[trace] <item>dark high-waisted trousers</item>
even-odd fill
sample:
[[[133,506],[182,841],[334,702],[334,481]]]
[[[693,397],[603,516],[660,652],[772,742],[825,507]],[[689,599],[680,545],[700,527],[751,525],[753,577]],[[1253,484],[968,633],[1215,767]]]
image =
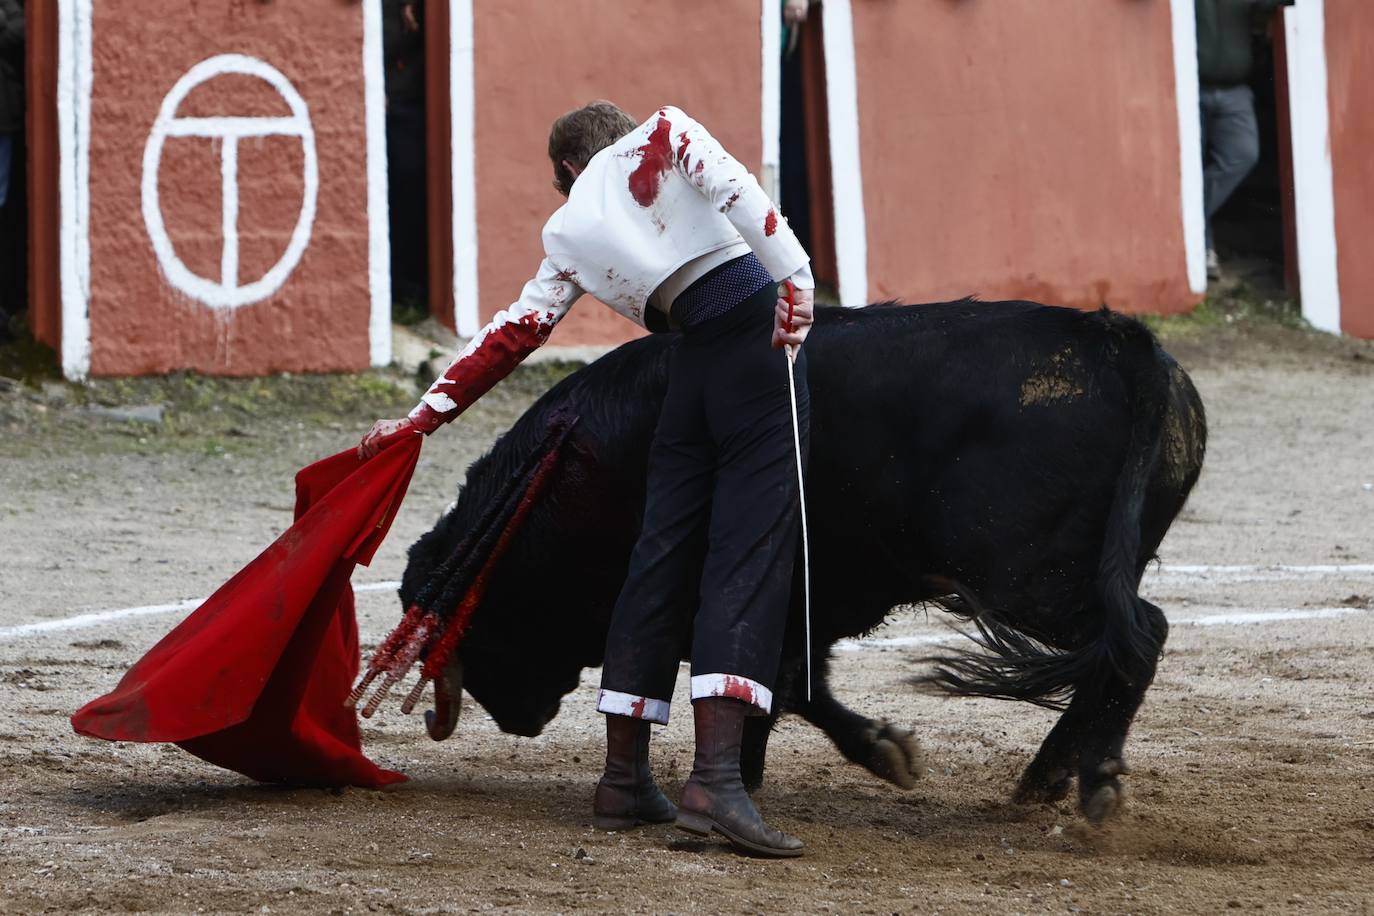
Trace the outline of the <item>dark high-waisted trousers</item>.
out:
[[[691,697],[730,696],[749,702],[765,713],[770,709],[792,589],[794,562],[800,546],[800,513],[785,351],[770,346],[778,287],[770,282],[718,316],[687,327],[671,361],[668,389],[651,447],[644,523],[609,629],[598,710],[666,723],[681,653],[690,643]],[[803,456],[808,438],[809,403],[804,348],[796,360],[796,384]]]

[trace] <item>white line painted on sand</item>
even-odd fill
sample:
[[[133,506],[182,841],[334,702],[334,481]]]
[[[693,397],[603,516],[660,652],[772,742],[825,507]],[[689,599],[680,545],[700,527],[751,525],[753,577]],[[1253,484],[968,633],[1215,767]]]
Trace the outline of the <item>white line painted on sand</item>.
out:
[[[396,590],[400,588],[400,581],[381,581],[383,582],[367,583],[354,585],[353,589],[355,593],[373,592],[380,591]]]
[[[961,632],[947,632],[941,633],[899,637],[848,639],[841,640],[833,646],[835,652],[854,652],[875,650],[901,649],[928,646],[933,646],[967,639]]]
[[[0,641],[16,637],[50,632],[85,628],[120,619],[189,611],[199,606],[204,599],[193,599],[181,602],[88,612],[74,616],[0,628]]]
[[[1366,613],[1365,609],[1356,607],[1337,606],[1320,608],[1292,608],[1266,609],[1258,611],[1225,611],[1201,617],[1171,620],[1171,625],[1196,626],[1202,627],[1257,624],[1295,620],[1334,619]]]
[[[1168,565],[1147,570],[1145,580],[1177,578],[1227,582],[1256,582],[1289,581],[1319,578],[1361,578],[1374,576],[1374,564],[1251,565]]]
[[[1255,564],[1232,565],[1172,565],[1147,573],[1147,579],[1173,576],[1232,582],[1260,582],[1328,576],[1342,578],[1374,577],[1374,564],[1259,565]],[[192,610],[204,602],[204,597],[179,602],[86,612],[71,616],[0,628],[0,641],[17,636],[90,627],[114,620]],[[1259,623],[1286,620],[1340,617],[1360,613],[1359,608],[1332,607],[1328,608],[1269,608],[1252,611],[1237,611],[1227,608],[1215,608],[1216,613],[1201,617],[1171,618],[1171,624],[1206,626]],[[897,638],[893,641],[879,639],[845,640],[836,645],[842,651],[851,651],[853,647],[892,647],[933,644],[958,638],[957,634]],[[401,583],[389,581],[354,584],[355,593],[397,590]]]
[[[1216,613],[1183,618],[1169,617],[1171,627],[1190,626],[1204,627],[1227,626],[1241,626],[1298,620],[1335,619],[1369,613],[1361,608],[1339,606],[1318,608],[1275,608],[1252,611],[1235,611],[1219,608]],[[962,640],[966,638],[962,632],[951,632],[884,638],[850,639],[842,640],[835,645],[835,650],[848,652],[871,650],[899,649],[938,645]]]
[[[1229,565],[1221,564],[1193,565],[1177,564],[1161,566],[1160,570],[1165,573],[1174,572],[1189,574],[1267,572],[1282,572],[1306,574],[1374,573],[1374,564],[1318,564],[1304,565],[1282,564],[1239,564]]]
[[[178,602],[85,612],[74,616],[59,618],[0,628],[0,641],[31,635],[39,635],[52,632],[87,628],[123,619],[175,613],[187,613],[197,608],[208,599],[201,597]],[[400,584],[397,580],[353,585],[354,593],[362,593],[393,590],[398,589]]]

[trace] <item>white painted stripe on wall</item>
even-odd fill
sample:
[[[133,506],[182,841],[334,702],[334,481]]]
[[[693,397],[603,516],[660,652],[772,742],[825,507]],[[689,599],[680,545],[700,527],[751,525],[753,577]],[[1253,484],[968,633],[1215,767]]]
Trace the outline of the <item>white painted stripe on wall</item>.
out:
[[[58,8],[58,83],[57,87],[60,201],[59,237],[62,329],[61,334],[61,358],[64,375],[71,380],[82,380],[89,374],[91,349],[89,314],[89,167],[92,9],[91,0],[60,0]]]
[[[89,373],[91,357],[91,342],[89,309],[92,291],[91,286],[90,224],[91,110],[93,83],[93,0],[78,0],[77,8],[76,101],[76,135],[77,139],[76,188],[79,229],[76,239],[76,267],[80,284],[81,317],[80,371],[82,378]]]
[[[1334,204],[1334,184],[1330,144],[1328,86],[1325,35],[1324,0],[1297,0],[1297,5],[1283,10],[1287,46],[1297,239],[1303,317],[1315,328],[1334,333],[1340,332],[1340,298]]]
[[[1200,117],[1200,89],[1198,72],[1195,0],[1171,0],[1171,11],[1175,72],[1176,100],[1179,124],[1180,179],[1183,234],[1188,282],[1193,293],[1202,294],[1207,291],[1205,217],[1202,135]]]
[[[824,52],[825,58],[836,253],[839,278],[839,297],[842,305],[854,307],[868,303],[867,238],[860,151],[860,127],[853,14],[850,0],[826,0],[824,7]]]
[[[238,233],[239,197],[237,158],[238,137],[231,135],[222,138],[221,159],[222,233],[223,244],[221,259],[221,283],[224,288],[233,289],[238,287],[239,267],[239,237]]]
[[[391,298],[388,174],[386,138],[382,11],[382,0],[367,0],[362,4],[363,26],[363,56],[368,232],[368,278],[370,298],[369,343],[370,363],[375,366],[388,365],[392,358]]]
[[[64,375],[73,379],[85,377],[80,370],[77,352],[79,345],[78,323],[86,321],[85,306],[75,299],[79,286],[75,275],[76,199],[76,175],[75,164],[77,156],[75,133],[76,109],[76,81],[74,72],[76,0],[58,0],[57,70],[56,91],[59,156],[59,260],[61,311],[61,352]]]
[[[477,243],[477,197],[475,171],[475,84],[473,0],[454,0],[450,4],[450,81],[451,155],[454,320],[457,334],[465,338],[475,337],[480,329]]]
[[[169,106],[167,113],[169,117],[163,129],[164,135],[174,137],[237,138],[255,138],[277,135],[304,136],[306,132],[303,119],[297,116],[287,117],[253,117],[235,116],[213,117],[175,117],[175,106]],[[244,62],[254,73],[265,72],[262,64],[255,59],[238,56],[222,55],[219,59],[223,61],[235,60]],[[220,72],[243,73],[245,69],[225,69]],[[173,97],[179,102],[188,93],[177,93]],[[213,77],[214,71],[205,74],[201,82]]]
[[[764,188],[772,200],[779,201],[781,196],[780,156],[781,104],[781,5],[775,0],[761,0],[761,113],[762,147],[761,170]]]

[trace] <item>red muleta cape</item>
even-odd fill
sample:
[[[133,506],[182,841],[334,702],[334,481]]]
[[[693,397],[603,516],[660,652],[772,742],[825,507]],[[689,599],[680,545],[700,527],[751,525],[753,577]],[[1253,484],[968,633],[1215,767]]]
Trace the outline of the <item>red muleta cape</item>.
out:
[[[302,785],[379,787],[407,779],[403,774],[378,767],[362,753],[356,712],[343,704],[359,669],[358,636],[350,578],[355,565],[368,565],[395,517],[416,465],[423,437],[408,431],[368,461],[360,460],[352,448],[306,467],[296,475],[295,524],[158,643],[127,672],[113,692],[85,705],[70,720],[79,734],[116,741],[173,742],[198,757],[261,781]]]

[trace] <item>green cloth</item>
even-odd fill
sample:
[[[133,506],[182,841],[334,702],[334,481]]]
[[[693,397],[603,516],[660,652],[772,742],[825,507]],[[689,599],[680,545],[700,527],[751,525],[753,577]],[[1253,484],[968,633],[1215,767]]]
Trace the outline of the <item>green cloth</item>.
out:
[[[1195,0],[1197,29],[1199,76],[1204,86],[1233,86],[1249,81],[1253,64],[1252,38],[1259,17],[1271,15],[1279,6],[1289,5],[1292,0]]]

